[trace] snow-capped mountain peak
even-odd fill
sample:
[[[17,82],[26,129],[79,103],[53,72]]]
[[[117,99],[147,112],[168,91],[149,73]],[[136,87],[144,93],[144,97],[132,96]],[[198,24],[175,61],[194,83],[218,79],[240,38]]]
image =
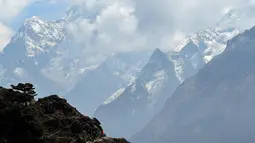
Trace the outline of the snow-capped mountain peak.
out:
[[[233,27],[229,25],[228,27],[224,27],[224,26],[219,27],[219,25],[223,25],[218,23],[216,27],[203,30],[201,30],[193,34],[188,35],[180,44],[176,46],[173,50],[177,52],[183,52],[191,54],[190,56],[191,56],[198,52],[202,57],[206,63],[208,62],[214,57],[218,55],[224,51],[228,40],[232,38],[241,32],[239,28],[237,27]],[[223,22],[221,23],[229,23],[224,21],[230,20],[228,19],[227,19],[223,18],[221,21]]]
[[[255,22],[255,11],[254,6],[253,6],[247,5],[249,6],[244,6],[237,8],[233,8],[231,9],[216,23],[214,27],[211,27],[197,32],[189,35],[178,45],[173,49],[174,51],[179,52],[186,48],[186,49],[191,50],[193,50],[193,53],[197,53],[194,51],[198,50],[199,53],[203,58],[206,63],[210,61],[214,57],[222,53],[225,49],[228,40],[232,38],[242,32],[246,29],[252,27]],[[190,52],[187,53],[191,54]]]
[[[40,19],[39,17],[33,16],[33,17],[26,19],[23,26],[19,29],[17,33],[12,39],[10,43],[14,43],[18,41],[19,40],[23,40],[25,45],[24,46],[26,51],[26,55],[29,57],[33,57],[41,53],[45,52],[49,52],[49,50],[53,47],[62,42],[66,37],[66,32],[64,28],[64,22],[62,21],[45,21]]]
[[[110,98],[110,102],[101,106],[96,110],[95,115],[105,123],[109,125],[105,127],[108,132],[113,135],[118,135],[120,131],[112,130],[112,126],[118,126],[126,129],[124,134],[128,137],[133,133],[138,131],[145,126],[141,124],[137,124],[138,120],[142,123],[150,121],[151,117],[159,112],[167,99],[172,97],[172,94],[176,87],[186,79],[193,76],[202,68],[216,56],[222,53],[225,49],[228,40],[242,32],[242,26],[249,28],[249,24],[253,24],[255,22],[245,21],[250,18],[247,13],[248,10],[240,10],[231,10],[213,27],[208,28],[189,35],[178,45],[171,51],[167,55],[158,49],[155,50],[147,64],[143,68],[133,83],[123,90],[125,91],[117,92]],[[242,25],[242,21],[248,25]],[[131,128],[130,125],[136,125]]]

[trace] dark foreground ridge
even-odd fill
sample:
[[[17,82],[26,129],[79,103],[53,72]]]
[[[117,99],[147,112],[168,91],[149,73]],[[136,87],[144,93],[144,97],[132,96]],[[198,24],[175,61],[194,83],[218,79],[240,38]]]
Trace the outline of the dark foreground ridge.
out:
[[[33,91],[34,88],[29,84],[27,84],[31,86],[25,86],[21,84],[18,86],[13,86],[9,89],[0,87],[0,143],[18,143],[22,142],[27,143],[130,143],[123,138],[115,138],[105,137],[104,133],[102,132],[102,128],[99,121],[90,118],[81,114],[64,99],[61,98],[56,95],[52,95],[41,99],[35,100],[34,97],[35,95]],[[19,90],[20,86],[23,89]]]

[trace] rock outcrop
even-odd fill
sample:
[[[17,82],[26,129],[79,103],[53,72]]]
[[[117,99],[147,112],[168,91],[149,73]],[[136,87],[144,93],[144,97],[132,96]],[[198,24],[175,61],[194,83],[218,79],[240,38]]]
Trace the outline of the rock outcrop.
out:
[[[28,98],[30,95],[24,93],[17,90],[4,88],[0,87],[0,143],[16,143],[20,142],[33,143],[129,143],[125,139],[119,138],[119,139],[107,137],[106,138],[99,121],[95,118],[91,119],[90,117],[82,115],[82,114],[69,104],[68,104],[66,100],[56,95],[52,95],[41,99],[35,100],[34,97]]]

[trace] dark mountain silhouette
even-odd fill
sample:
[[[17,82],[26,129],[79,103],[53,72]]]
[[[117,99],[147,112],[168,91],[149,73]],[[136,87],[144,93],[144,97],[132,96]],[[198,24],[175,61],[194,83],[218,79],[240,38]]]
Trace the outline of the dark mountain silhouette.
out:
[[[0,88],[0,143],[18,143],[22,142],[31,143],[129,143],[123,138],[114,138],[106,137],[99,121],[94,118],[92,119],[79,113],[76,109],[68,104],[66,100],[61,98],[56,95],[52,95],[47,97],[36,100],[34,99],[35,93],[33,86],[30,83],[22,84],[21,83],[16,86],[12,85],[13,88]],[[31,93],[26,91],[34,91],[32,95]]]

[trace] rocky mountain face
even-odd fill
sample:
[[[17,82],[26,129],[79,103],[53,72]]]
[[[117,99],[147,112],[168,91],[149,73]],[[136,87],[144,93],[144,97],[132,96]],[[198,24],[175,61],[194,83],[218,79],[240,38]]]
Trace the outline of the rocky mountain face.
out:
[[[11,41],[4,49],[0,56],[1,71],[2,75],[1,80],[2,85],[6,85],[11,83],[15,83],[19,81],[29,81],[29,80],[34,82],[39,86],[45,88],[38,88],[39,92],[44,92],[42,91],[48,89],[50,92],[55,90],[57,91],[62,88],[49,79],[45,78],[41,73],[41,69],[46,65],[50,58],[57,52],[56,49],[57,44],[61,43],[65,38],[65,32],[63,24],[63,21],[46,22],[41,20],[37,17],[32,17],[31,19],[27,19],[17,33],[11,40]]]
[[[52,95],[41,99],[35,100],[33,96],[26,93],[15,88],[15,90],[11,88],[9,89],[4,88],[0,87],[0,117],[0,143],[17,143],[21,142],[34,143],[71,143],[69,142],[78,143],[130,143],[123,138],[115,138],[105,137],[105,135],[99,121],[94,118],[92,119],[87,116],[84,116],[73,107],[68,104],[66,100],[61,98],[56,95]]]
[[[85,114],[92,115],[97,107],[98,107],[114,92],[119,88],[123,88],[127,86],[134,80],[136,75],[140,72],[141,68],[145,65],[150,54],[145,52],[129,52],[125,53],[119,53],[115,54],[108,58],[97,67],[83,75],[81,80],[77,84],[71,91],[67,93],[66,97],[70,102],[71,104],[76,106],[79,110]]]
[[[157,48],[152,54],[151,58],[141,71],[138,76],[133,83],[123,90],[121,89],[111,97],[101,106],[97,109],[94,115],[104,122],[101,123],[104,124],[106,132],[114,136],[121,135],[129,136],[133,133],[137,131],[145,125],[161,108],[169,94],[170,94],[179,83],[179,81],[175,75],[174,64],[168,59],[167,55],[162,52]],[[120,132],[116,132],[113,128],[114,127],[119,130],[125,128],[126,129]]]
[[[186,53],[185,47],[181,52],[173,52],[169,57],[169,54],[164,53],[158,49],[154,50],[153,54],[152,54],[150,59],[147,63],[143,68],[134,81],[126,88],[120,88],[111,96],[95,111],[94,116],[98,117],[102,122],[105,127],[106,132],[113,136],[117,136],[121,134],[128,138],[132,136],[136,132],[140,131],[163,107],[168,98],[170,98],[172,94],[178,85],[185,79],[194,75],[200,68],[204,66],[205,62],[197,63],[198,67],[193,66]],[[120,132],[116,129],[125,127],[125,131]],[[114,125],[116,128],[112,128]]]
[[[59,92],[57,93],[65,94],[71,90],[78,82],[81,83],[81,80],[86,73],[98,67],[100,68],[95,70],[109,70],[113,75],[120,76],[121,80],[123,79],[125,83],[130,81],[136,72],[142,68],[150,56],[146,54],[128,52],[126,53],[118,53],[114,56],[106,57],[101,58],[107,58],[107,61],[100,61],[95,64],[88,64],[89,58],[96,56],[89,53],[87,53],[89,47],[82,46],[76,43],[75,39],[68,32],[68,26],[80,19],[84,18],[83,13],[78,6],[75,6],[68,11],[67,11],[66,16],[62,19],[54,21],[48,21],[42,20],[38,17],[35,16],[31,18],[27,19],[0,55],[1,62],[0,63],[0,83],[3,85],[8,85],[12,83],[32,81],[37,87],[39,93],[46,94]],[[113,84],[121,85],[120,79]],[[101,68],[103,64],[107,64],[107,69]],[[136,55],[135,61],[129,58]],[[134,61],[134,65],[129,63]],[[102,71],[97,73],[99,74],[103,72]],[[47,93],[42,92],[47,90]],[[128,70],[126,71],[119,71],[121,70]],[[96,89],[96,86],[92,87]]]
[[[253,134],[255,130],[253,122],[255,118],[253,111],[255,107],[254,89],[255,77],[255,68],[252,61],[255,59],[255,26],[251,29],[246,31],[242,34],[238,35],[228,42],[226,49],[222,54],[216,57],[193,77],[187,80],[177,88],[172,97],[167,102],[163,110],[140,132],[131,138],[131,142],[138,143],[151,143],[155,142],[162,143],[168,142],[177,143],[195,142],[199,143],[208,142],[212,143],[219,142],[229,143],[238,142],[251,142],[255,141]]]
[[[1,60],[1,70],[2,76],[0,81],[2,85],[7,85],[11,83],[15,83],[21,81],[32,81],[38,88],[38,92],[44,94],[43,91],[47,91],[49,93],[53,93],[57,92],[63,94],[70,90],[78,80],[80,75],[87,71],[88,71],[96,65],[86,66],[80,62],[79,56],[81,56],[76,53],[82,53],[82,49],[79,47],[74,47],[74,43],[70,37],[67,31],[66,26],[68,24],[66,19],[64,19],[53,21],[46,21],[42,20],[38,17],[35,16],[25,20],[24,25],[22,25],[10,42],[4,49],[0,56]]]
[[[239,24],[234,25],[234,23],[238,23],[240,19],[246,21],[250,18],[251,19],[250,15],[251,11],[236,9],[238,10],[231,10],[213,27],[203,30],[201,30],[193,34],[189,35],[172,51],[165,54],[159,50],[155,50],[149,61],[137,76],[135,81],[126,88],[120,88],[106,100],[104,104],[97,109],[94,115],[101,119],[104,125],[106,123],[106,131],[113,136],[118,136],[120,132],[115,128],[111,128],[111,126],[121,127],[125,127],[125,137],[129,137],[143,128],[162,108],[167,99],[170,98],[176,87],[187,79],[193,76],[209,62],[224,51],[228,40],[235,36],[242,31]],[[165,62],[169,64],[161,64]]]

